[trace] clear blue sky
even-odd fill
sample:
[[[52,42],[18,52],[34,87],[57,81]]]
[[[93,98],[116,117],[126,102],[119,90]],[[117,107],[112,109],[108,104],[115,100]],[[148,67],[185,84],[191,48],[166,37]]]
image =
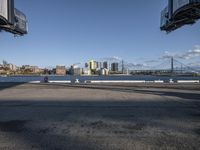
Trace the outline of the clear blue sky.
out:
[[[16,7],[21,10],[27,15],[29,27],[29,33],[23,37],[14,38],[11,34],[4,32],[0,33],[0,61],[4,59],[12,63],[19,65],[26,64],[42,66],[54,66],[58,64],[63,64],[68,66],[74,63],[80,62],[84,62],[90,59],[97,59],[116,56],[120,57],[129,62],[137,63],[149,59],[149,60],[159,58],[167,51],[170,53],[184,53],[191,49],[193,49],[195,45],[200,45],[200,22],[199,22],[192,26],[186,26],[176,31],[169,34],[160,31],[159,27],[160,23],[160,11],[164,8],[167,3],[167,0],[155,0],[151,1],[147,0],[15,0]]]

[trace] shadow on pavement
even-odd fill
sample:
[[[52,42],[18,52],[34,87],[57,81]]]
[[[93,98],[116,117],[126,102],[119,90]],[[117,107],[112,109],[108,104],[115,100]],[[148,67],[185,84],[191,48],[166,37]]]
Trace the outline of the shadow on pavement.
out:
[[[200,100],[200,93],[189,92],[185,93],[182,91],[179,92],[175,91],[167,91],[167,89],[163,90],[160,90],[159,88],[155,90],[156,89],[147,88],[149,87],[144,85],[144,86],[140,88],[132,86],[133,87],[128,87],[114,86],[108,85],[100,86],[102,85],[97,86],[91,85],[68,85],[69,87],[80,88],[96,89],[103,90],[108,90],[120,92],[134,93],[149,94],[157,95],[162,96],[172,96],[181,98],[191,100]],[[170,89],[173,90],[173,89],[174,88]]]
[[[24,82],[0,82],[0,90],[2,90],[14,87],[25,84]]]
[[[200,100],[200,94],[196,93],[191,93],[175,92],[160,91],[144,90],[134,90],[134,92],[137,92],[147,94],[152,94],[162,96],[170,96],[177,97],[190,100],[190,99],[193,100]]]
[[[200,111],[199,107],[193,107],[189,105],[180,103],[173,101],[152,100],[150,101],[139,100],[131,101],[120,101],[118,102],[109,100],[105,101],[97,101],[77,100],[73,101],[67,100],[66,101],[56,100],[57,99],[51,101],[45,100],[38,101],[33,99],[34,100],[20,101],[10,100],[8,101],[0,101],[0,131],[1,135],[5,135],[10,137],[10,141],[6,141],[11,145],[15,145],[15,148],[44,149],[67,149],[80,150],[119,149],[132,149],[134,145],[144,149],[149,147],[153,149],[191,149],[198,148],[199,144],[199,140],[193,140],[199,136],[199,128],[197,128],[198,122],[200,119]],[[0,136],[0,143],[2,139],[2,136]]]

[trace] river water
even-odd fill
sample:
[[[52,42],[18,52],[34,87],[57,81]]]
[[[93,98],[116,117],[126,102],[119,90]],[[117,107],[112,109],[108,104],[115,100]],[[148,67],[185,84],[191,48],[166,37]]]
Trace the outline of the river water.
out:
[[[48,76],[48,78],[51,82],[51,80],[55,81],[59,81],[70,80],[79,79],[80,81],[101,80],[137,80],[153,81],[156,80],[162,80],[166,82],[170,80],[171,78],[173,81],[182,80],[200,80],[200,77],[194,77],[176,76],[140,76],[142,75],[138,76],[73,76],[67,75],[69,76]],[[0,82],[25,82],[38,81],[42,81],[44,78],[44,76],[5,76],[7,77],[0,76]]]

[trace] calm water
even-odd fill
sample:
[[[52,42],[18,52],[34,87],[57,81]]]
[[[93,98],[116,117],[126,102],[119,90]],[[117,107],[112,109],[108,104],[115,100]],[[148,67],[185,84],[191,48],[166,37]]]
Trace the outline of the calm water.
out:
[[[48,76],[49,80],[55,80],[59,81],[66,80],[70,80],[78,78],[80,81],[91,80],[144,80],[148,81],[159,80],[169,81],[171,79],[175,80],[173,81],[180,80],[200,80],[200,77],[193,77],[175,76],[169,76],[171,77],[165,76]],[[0,75],[0,82],[23,82],[38,81],[42,81],[44,77],[45,76],[19,76],[1,77]]]

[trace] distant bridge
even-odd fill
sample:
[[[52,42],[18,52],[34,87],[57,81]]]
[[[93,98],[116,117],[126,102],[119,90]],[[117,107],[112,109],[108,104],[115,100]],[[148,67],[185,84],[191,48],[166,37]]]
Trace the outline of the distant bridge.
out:
[[[181,73],[179,74],[184,73],[196,73],[200,72],[200,71],[196,69],[186,65],[181,62],[180,62],[172,57],[159,64],[158,65],[146,68],[143,68],[143,66],[137,67],[139,66],[135,67],[134,65],[132,66],[125,67],[126,65],[123,60],[122,66],[122,70],[126,70],[123,68],[128,68],[132,73],[141,74],[139,73],[144,74],[165,74],[165,73],[167,74],[172,73],[170,74]]]

